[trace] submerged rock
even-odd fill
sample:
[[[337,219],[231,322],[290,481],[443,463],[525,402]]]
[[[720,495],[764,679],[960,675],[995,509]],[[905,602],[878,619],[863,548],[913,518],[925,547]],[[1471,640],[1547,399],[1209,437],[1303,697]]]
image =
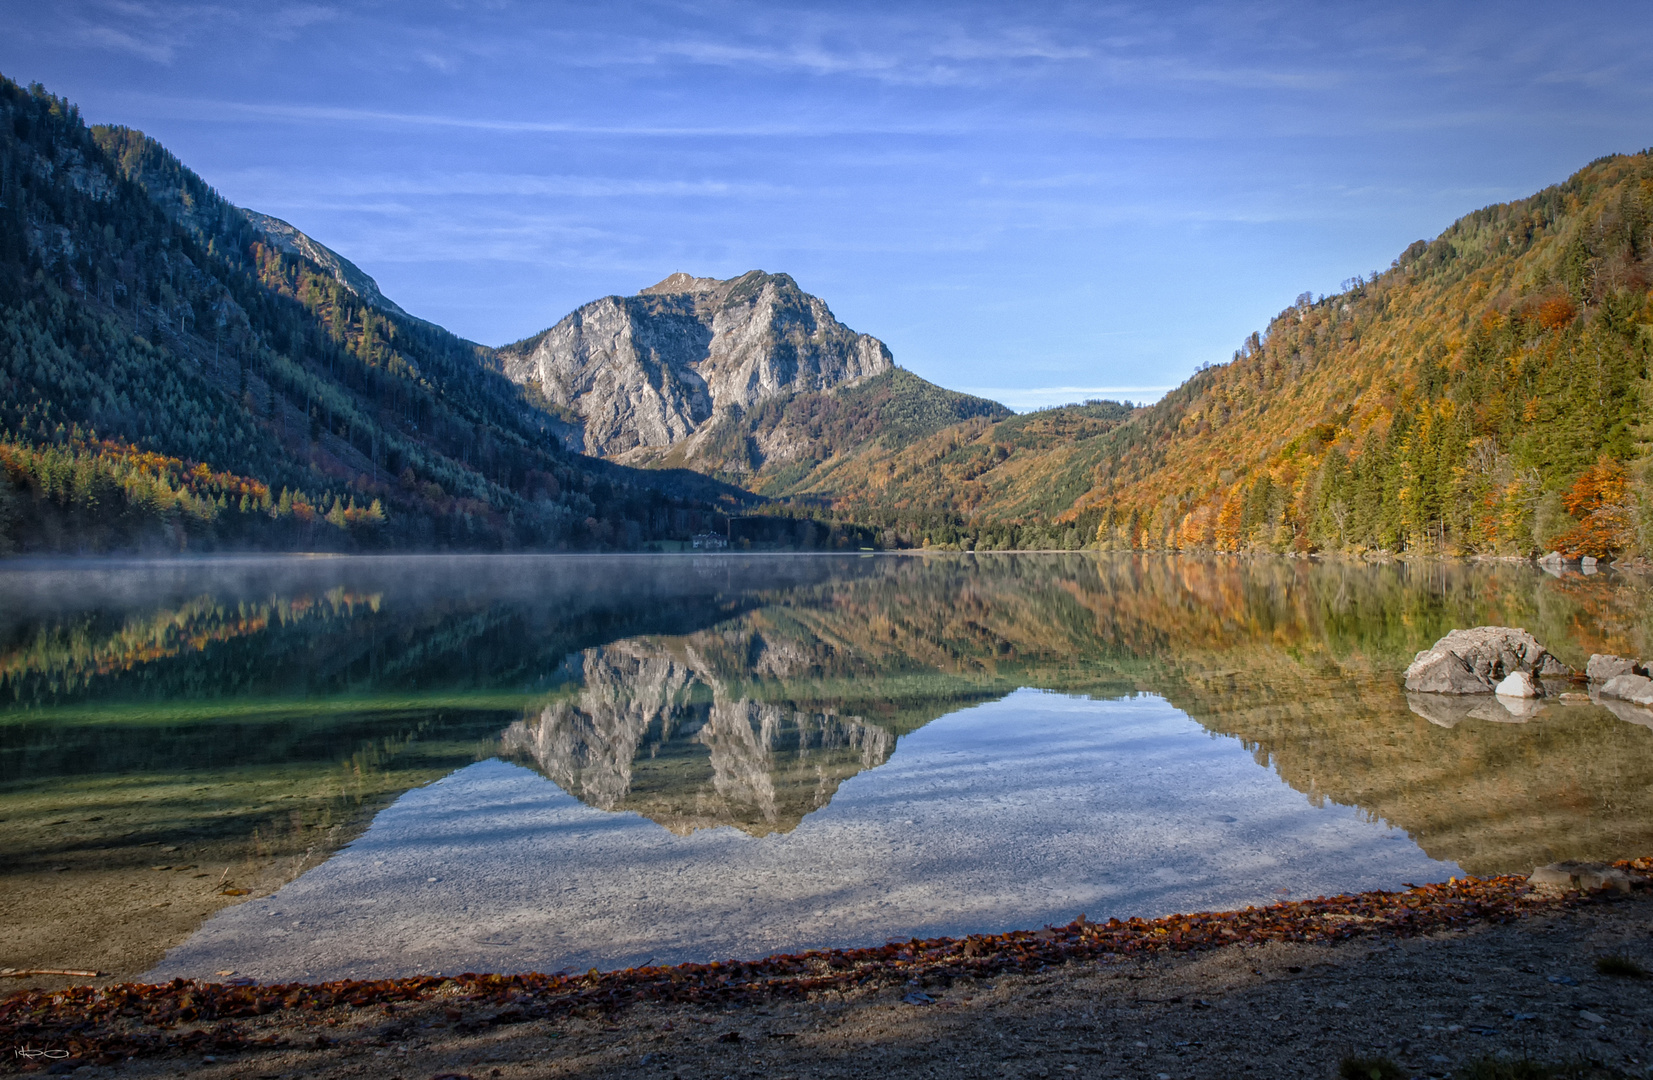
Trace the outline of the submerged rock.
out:
[[[1599,696],[1627,701],[1640,705],[1653,706],[1653,680],[1645,676],[1630,674],[1621,674],[1610,679],[1598,689]]]
[[[1598,698],[1595,703],[1604,708],[1622,721],[1653,729],[1653,708],[1638,705],[1610,698]]]
[[[1545,648],[1524,630],[1504,627],[1478,627],[1467,630],[1454,630],[1436,642],[1432,648],[1418,653],[1406,672],[1406,688],[1411,691],[1454,694],[1492,693],[1500,681],[1517,672],[1530,676],[1571,676],[1573,670],[1549,654]]]

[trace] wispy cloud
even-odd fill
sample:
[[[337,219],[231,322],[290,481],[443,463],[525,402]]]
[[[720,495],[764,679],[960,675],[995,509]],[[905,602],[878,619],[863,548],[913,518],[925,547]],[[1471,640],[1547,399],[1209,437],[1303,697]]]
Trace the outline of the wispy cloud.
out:
[[[960,128],[947,123],[822,123],[792,121],[739,124],[610,124],[568,120],[534,120],[319,105],[253,102],[133,95],[155,113],[182,119],[217,120],[236,118],[261,118],[309,124],[318,122],[456,129],[511,134],[554,134],[681,138],[743,137],[829,138],[850,135],[906,135],[957,132]]]
[[[799,191],[792,186],[758,180],[702,179],[665,179],[592,175],[548,175],[469,172],[438,174],[380,174],[346,173],[310,176],[303,187],[318,193],[312,198],[294,190],[291,175],[266,169],[255,169],[219,174],[218,183],[242,191],[263,191],[281,197],[284,205],[365,208],[373,203],[354,200],[381,200],[387,197],[446,198],[457,197],[644,198],[768,199],[795,196]]]
[[[142,0],[84,0],[67,4],[60,10],[59,32],[83,47],[132,55],[160,65],[170,65],[197,43],[229,33],[287,42],[309,27],[338,18],[338,12],[332,7],[316,4],[287,4],[272,10],[258,10],[248,6],[204,3],[155,3]]]

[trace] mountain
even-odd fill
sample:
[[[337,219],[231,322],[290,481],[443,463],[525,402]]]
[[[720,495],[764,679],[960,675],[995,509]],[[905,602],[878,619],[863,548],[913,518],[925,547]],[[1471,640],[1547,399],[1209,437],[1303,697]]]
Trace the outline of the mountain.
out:
[[[555,422],[500,371],[493,352],[405,314],[359,269],[282,221],[236,208],[142,132],[116,127],[88,128],[68,101],[0,78],[0,550],[55,551],[253,547],[360,549],[382,547],[632,547],[652,539],[683,539],[757,499],[694,473],[633,470],[564,451],[552,435]]]
[[[308,260],[325,271],[369,306],[408,319],[414,318],[381,293],[375,280],[342,256],[316,241],[285,221],[250,209],[240,208],[239,212],[262,234],[266,242],[287,254]]]
[[[715,417],[801,391],[832,389],[892,368],[890,352],[879,340],[844,328],[820,299],[802,292],[788,275],[753,272],[725,281],[677,273],[631,297],[610,296],[588,303],[536,336],[498,350],[503,371],[514,380],[536,390],[549,403],[572,414],[569,443],[594,455],[646,459],[647,454],[693,438]]]
[[[1128,412],[1106,404],[1093,422],[1072,407],[1003,422],[949,427],[897,452],[867,455],[817,475],[804,489],[825,499],[840,517],[883,525],[886,543],[982,548],[1068,546],[1076,542],[1122,549],[1530,556],[1554,549],[1569,557],[1653,557],[1653,490],[1649,484],[1649,417],[1653,417],[1653,152],[1600,158],[1564,182],[1523,200],[1487,207],[1463,217],[1435,239],[1412,244],[1382,273],[1352,280],[1334,297],[1303,296],[1246,341],[1227,364],[1206,367],[1155,405]]]
[[[790,276],[753,271],[727,281],[676,273],[631,297],[612,296],[588,303],[538,335],[498,350],[501,370],[531,391],[559,419],[567,446],[629,464],[693,469],[761,490],[787,491],[809,467],[863,447],[869,440],[907,440],[972,417],[1009,415],[1002,405],[941,389],[897,368],[885,343],[841,325],[822,300],[802,291]]]

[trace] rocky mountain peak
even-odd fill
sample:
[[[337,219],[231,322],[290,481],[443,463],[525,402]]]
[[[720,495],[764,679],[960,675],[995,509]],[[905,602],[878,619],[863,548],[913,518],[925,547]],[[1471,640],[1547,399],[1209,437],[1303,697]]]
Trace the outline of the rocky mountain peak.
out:
[[[790,276],[756,270],[731,279],[699,278],[680,271],[633,296],[611,296],[583,305],[545,332],[497,351],[504,371],[512,380],[536,388],[548,401],[578,417],[566,441],[572,449],[613,458],[674,445],[709,431],[715,418],[798,393],[828,391],[892,369],[894,363],[888,348],[876,338],[850,330],[837,320],[823,300],[802,291]]]
[[[696,277],[680,271],[672,274],[655,285],[640,290],[639,295],[657,295],[710,292],[725,283],[721,279]]]

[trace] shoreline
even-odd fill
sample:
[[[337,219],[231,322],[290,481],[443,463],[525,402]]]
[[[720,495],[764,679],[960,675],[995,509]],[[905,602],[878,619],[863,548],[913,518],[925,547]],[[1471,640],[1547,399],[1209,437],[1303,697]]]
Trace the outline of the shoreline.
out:
[[[1065,927],[773,956],[762,960],[561,975],[469,975],[314,984],[203,983],[177,979],[168,984],[18,990],[0,1000],[0,1039],[61,1056],[7,1061],[10,1071],[53,1061],[122,1069],[122,1075],[151,1075],[150,1069],[192,1058],[204,1066],[258,1063],[308,1055],[305,1075],[322,1075],[324,1063],[380,1054],[422,1039],[461,1050],[472,1043],[564,1038],[563,1028],[612,1031],[646,1012],[698,1017],[704,1027],[740,1013],[763,1018],[777,1009],[819,1009],[933,1017],[969,1006],[1002,986],[1169,977],[1189,966],[1244,967],[1252,956],[1333,954],[1363,945],[1379,950],[1469,935],[1531,937],[1535,925],[1628,918],[1653,930],[1653,858],[1615,863],[1637,880],[1634,895],[1538,889],[1522,877],[1466,878],[1408,889],[1282,903],[1261,908],[1096,923],[1077,920]],[[1136,1003],[1216,1009],[1208,997],[1146,998],[1134,991]],[[1653,1025],[1653,988],[1643,983],[1640,998]]]

